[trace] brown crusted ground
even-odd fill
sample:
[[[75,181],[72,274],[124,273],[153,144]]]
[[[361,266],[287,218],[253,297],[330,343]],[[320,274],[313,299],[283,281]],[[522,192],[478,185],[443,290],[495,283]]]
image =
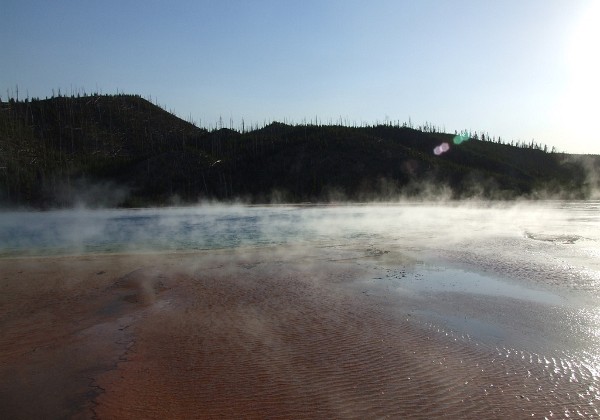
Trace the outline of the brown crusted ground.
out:
[[[407,320],[399,303],[390,303],[347,286],[364,273],[356,262],[361,252],[318,249],[257,250],[133,256],[120,255],[50,258],[0,259],[0,418],[346,418],[411,417],[500,418],[548,413],[548,400],[539,398],[535,376],[505,362],[493,362],[490,353],[469,344],[437,336]]]

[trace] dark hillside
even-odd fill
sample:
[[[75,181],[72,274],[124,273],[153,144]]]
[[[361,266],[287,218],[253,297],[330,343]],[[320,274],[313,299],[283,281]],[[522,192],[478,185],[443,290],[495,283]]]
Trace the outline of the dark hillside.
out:
[[[59,97],[44,100],[8,101],[0,104],[0,203],[40,207],[73,205],[82,200],[89,205],[158,205],[176,202],[195,202],[200,199],[246,200],[250,202],[284,201],[289,202],[342,200],[392,200],[401,197],[448,195],[453,198],[479,196],[489,198],[535,197],[545,193],[574,198],[588,197],[597,189],[600,158],[548,153],[537,147],[520,147],[463,137],[455,142],[455,135],[417,130],[404,126],[383,125],[364,127],[270,124],[262,128],[241,132],[224,128],[208,132],[182,120],[138,96],[130,95]],[[436,156],[433,149],[445,143],[448,150]]]
[[[111,96],[59,97],[43,100],[12,101],[0,104],[0,147],[2,151],[0,166],[4,168],[3,178],[0,184],[0,200],[12,203],[35,205],[60,205],[62,200],[71,201],[72,190],[84,177],[93,180],[122,180],[123,169],[142,160],[165,153],[186,148],[186,142],[198,141],[207,132],[177,118],[138,96],[128,95]]]

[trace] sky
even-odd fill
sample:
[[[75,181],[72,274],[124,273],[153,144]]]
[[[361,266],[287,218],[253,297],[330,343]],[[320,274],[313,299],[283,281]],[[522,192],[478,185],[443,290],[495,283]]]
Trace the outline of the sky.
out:
[[[427,122],[451,133],[464,129],[501,138],[505,141],[536,141],[565,152],[600,154],[600,131],[593,122],[600,114],[600,0],[213,0],[143,0],[64,1],[0,0],[0,98],[19,97],[49,97],[56,93],[129,93],[143,96],[184,118],[211,129],[221,121],[236,128],[273,121],[366,124],[388,121],[421,125]]]

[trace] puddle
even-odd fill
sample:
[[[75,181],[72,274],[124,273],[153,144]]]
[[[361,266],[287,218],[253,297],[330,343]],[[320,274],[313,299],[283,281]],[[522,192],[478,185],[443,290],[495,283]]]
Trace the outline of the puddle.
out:
[[[436,293],[457,293],[504,297],[538,303],[553,305],[561,305],[565,303],[565,298],[545,290],[533,289],[487,275],[451,268],[432,268],[423,269],[394,281],[395,285],[401,288],[403,292],[411,292],[421,293],[425,292]]]

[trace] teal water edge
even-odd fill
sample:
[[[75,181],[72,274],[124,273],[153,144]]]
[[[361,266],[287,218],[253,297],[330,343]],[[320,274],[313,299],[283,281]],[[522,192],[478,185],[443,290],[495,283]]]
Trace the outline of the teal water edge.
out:
[[[38,212],[0,212],[0,256],[18,256],[48,254],[65,254],[206,249],[272,245],[298,242],[344,244],[361,241],[407,243],[415,242],[431,248],[439,247],[469,238],[478,239],[485,238],[489,247],[496,248],[507,236],[538,244],[586,242],[588,246],[598,242],[600,233],[595,228],[600,224],[600,201],[563,201],[515,205],[465,204],[461,205],[423,204],[319,206],[210,206],[116,210],[89,210],[81,209]]]

